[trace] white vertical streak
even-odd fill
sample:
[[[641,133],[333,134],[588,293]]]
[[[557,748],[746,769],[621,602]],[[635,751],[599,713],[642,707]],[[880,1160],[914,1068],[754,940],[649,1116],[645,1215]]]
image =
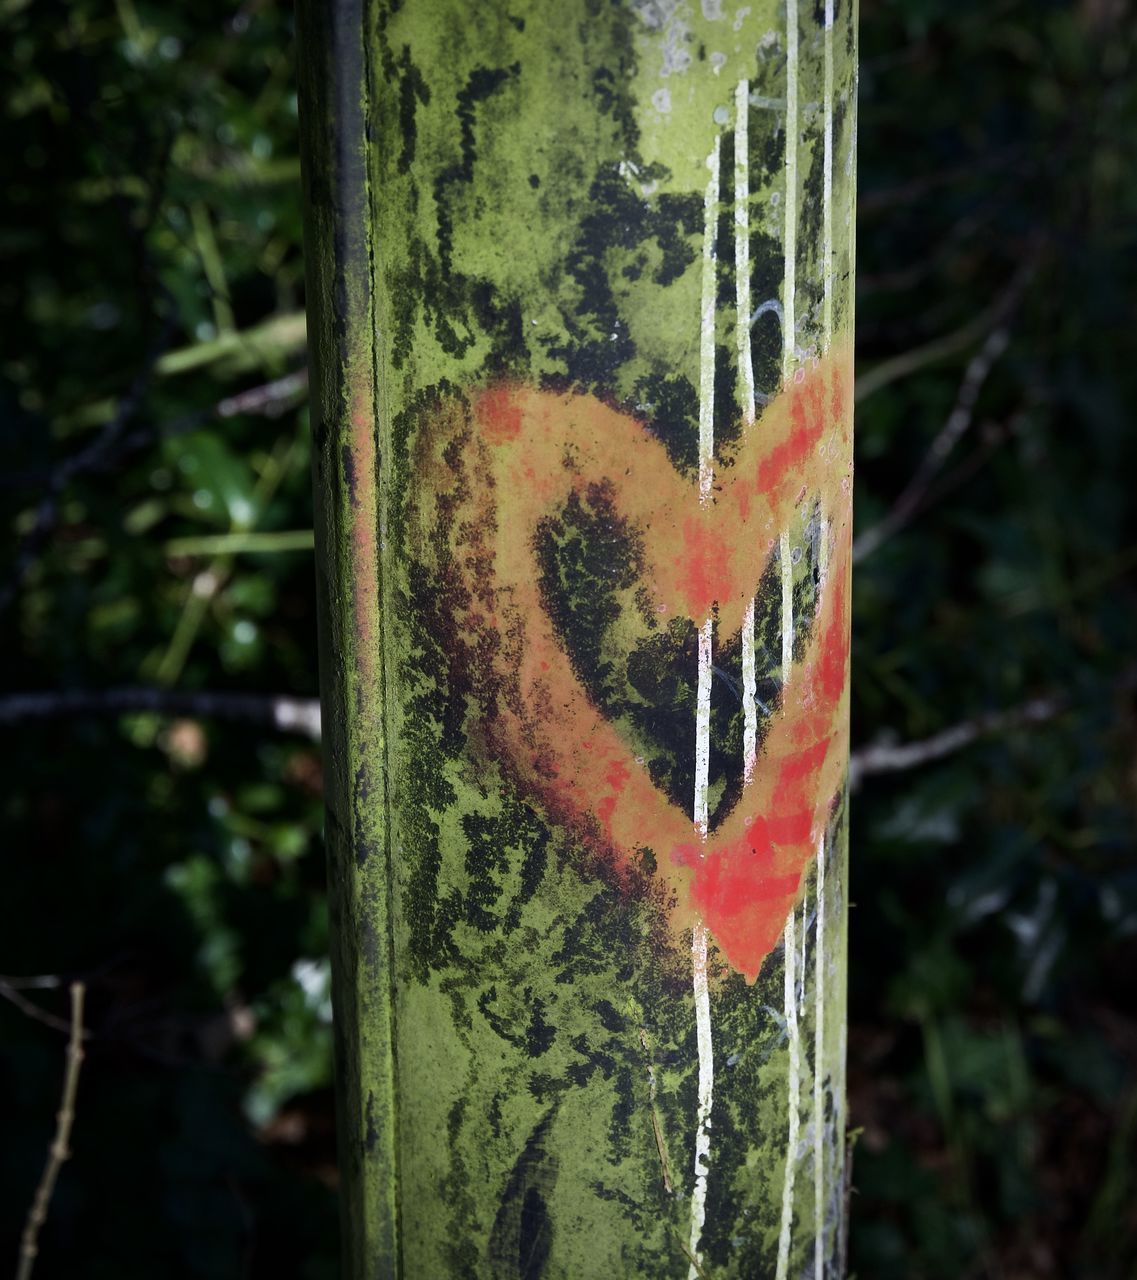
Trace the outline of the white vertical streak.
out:
[[[802,909],[802,922],[798,976],[798,1005],[799,1011],[804,1010],[806,999],[806,984],[807,980],[806,963],[808,936],[807,922],[808,918],[808,883],[803,890]]]
[[[848,166],[850,182],[846,204],[849,230],[849,273],[850,289],[856,278],[857,241],[854,217],[856,194],[859,94],[859,6],[856,0],[845,9],[851,31],[853,79],[850,102],[847,114],[850,118]],[[834,1090],[835,1102],[835,1124],[838,1146],[838,1190],[841,1204],[845,1200],[847,1174],[846,1131],[847,1029],[847,1017],[839,1021],[839,1039],[836,1065],[838,1074]],[[841,904],[841,946],[847,948],[848,924],[848,877],[847,846],[843,836],[839,857],[839,880],[843,896]],[[844,1259],[847,1251],[847,1216],[838,1212],[838,1256]]]
[[[705,193],[704,212],[705,216],[701,292],[699,454],[699,486],[700,500],[705,503],[709,498],[713,481],[715,340],[716,266],[716,248],[719,195],[719,163],[721,139],[716,135],[712,151],[707,161],[710,174]]]
[[[715,360],[716,245],[719,192],[720,137],[716,136],[712,151],[707,161],[710,175],[705,194],[705,206],[700,339],[699,473],[700,477],[700,504],[705,507],[711,500],[714,471],[714,394]],[[693,821],[700,835],[705,838],[708,825],[709,744],[711,685],[711,663],[712,619],[708,616],[700,629],[696,706],[695,784]]]
[[[712,656],[712,620],[709,616],[700,627],[698,643],[698,666],[696,700],[695,780],[693,818],[694,824],[701,838],[706,839],[709,818],[708,809]]]
[[[824,1081],[825,1065],[825,988],[827,977],[826,939],[825,836],[824,830],[818,844],[816,882],[817,904],[815,956],[815,1048],[813,1113],[815,1232],[814,1280],[824,1280],[826,1253],[826,1138]],[[833,336],[833,188],[834,0],[825,0],[824,25],[822,267],[823,300],[822,307],[822,350],[828,350]],[[818,547],[818,578],[816,611],[820,609],[828,568],[828,522],[821,514]]]
[[[793,568],[789,532],[785,531],[780,534],[779,547],[779,556],[782,593],[781,602],[782,669],[783,710],[785,706],[786,691],[790,678],[793,659],[794,624],[793,619]]]
[[[736,316],[738,358],[744,427],[752,426],[755,416],[755,396],[750,317],[751,307],[749,250],[749,206],[748,139],[749,85],[747,80],[741,80],[736,87],[735,152],[734,182],[735,228]],[[751,598],[745,613],[742,631],[744,785],[749,784],[753,776],[756,760],[757,725],[755,654],[755,603]]]
[[[782,1193],[781,1220],[776,1269],[776,1280],[786,1280],[788,1274],[789,1254],[793,1222],[794,1187],[800,1118],[800,1040],[797,1005],[796,956],[796,905],[787,920],[784,937],[784,997],[789,1053],[789,1116],[785,1170]]]
[[[783,373],[787,381],[791,374],[795,350],[796,325],[797,152],[799,139],[798,116],[798,25],[797,0],[787,0],[786,52],[787,56],[784,227],[784,255],[783,340],[784,344]]]
[[[857,242],[854,217],[856,205],[859,92],[859,0],[852,0],[852,4],[847,7],[853,44],[852,56],[853,80],[846,116],[847,123],[845,129],[849,139],[846,163],[846,172],[850,179],[845,204],[849,243],[848,255],[849,259],[848,276],[851,289],[856,279],[856,264]]]
[[[834,1101],[834,1128],[837,1148],[836,1157],[836,1189],[837,1255],[839,1259],[845,1258],[847,1253],[847,1216],[843,1210],[846,1198],[847,1164],[846,1143],[846,1079],[847,1025],[846,1018],[842,1017],[839,1026],[836,1066],[837,1076],[833,1089]]]
[[[756,762],[757,722],[756,697],[755,630],[755,602],[752,597],[745,612],[742,630],[742,641],[743,708],[744,720],[743,730],[744,786],[752,780]]]
[[[834,77],[833,42],[834,0],[825,0],[824,51],[823,194],[822,235],[823,307],[823,344],[826,349],[832,339],[833,323],[833,236],[832,213],[833,159],[833,91]]]
[[[695,922],[692,941],[693,977],[698,1057],[698,1097],[694,1168],[695,1188],[692,1199],[689,1248],[692,1259],[700,1258],[698,1250],[704,1224],[710,1155],[710,1124],[713,1093],[713,1048],[707,966],[708,939],[706,926],[701,922]],[[688,1272],[689,1280],[697,1280],[700,1271],[693,1261]]]
[[[825,1008],[825,989],[827,970],[827,958],[825,952],[825,831],[818,840],[816,882],[817,909],[815,955],[815,1038],[813,1096],[813,1125],[815,1253],[813,1280],[824,1280],[826,1248],[826,1169],[825,1162],[827,1127],[825,1123],[824,1074]]]
[[[692,938],[693,992],[695,1009],[698,1068],[698,1094],[689,1247],[692,1259],[697,1261],[705,1217],[710,1154],[710,1130],[714,1080],[712,1030],[707,964],[708,936],[704,923],[695,921]],[[705,194],[700,336],[699,492],[701,506],[710,503],[713,483],[716,267],[716,247],[719,194],[719,163],[721,140],[717,135],[707,163],[710,174]],[[708,806],[713,618],[707,617],[700,628],[696,698],[695,771],[693,821],[701,840],[706,838],[709,822]],[[692,1260],[688,1280],[698,1280],[699,1266]]]
[[[846,1110],[847,1017],[843,1015],[837,1022],[838,1045],[833,1060],[833,1079],[831,1087],[833,1114],[831,1125],[834,1149],[831,1157],[834,1170],[830,1200],[835,1227],[834,1252],[839,1262],[847,1256],[847,1216],[844,1210],[847,1195]],[[846,954],[847,941],[848,877],[847,850],[844,833],[838,829],[836,841],[829,851],[835,874],[831,903],[833,907],[834,945],[842,962]]]
[[[751,342],[750,315],[751,307],[749,252],[749,214],[748,135],[749,85],[746,79],[737,84],[734,154],[734,199],[736,298],[738,363],[742,397],[743,426],[747,427],[753,423],[755,415],[755,394]]]
[[[798,108],[798,25],[797,0],[787,0],[786,53],[787,57],[784,220],[783,347],[783,379],[787,384],[793,373],[796,331],[796,252]],[[793,1221],[794,1186],[800,1118],[800,1042],[797,1011],[795,905],[787,921],[784,937],[784,999],[789,1051],[789,1117],[780,1231],[775,1280],[787,1280]],[[779,553],[782,590],[782,701],[785,708],[793,655],[793,576],[788,530],[780,535]]]
[[[818,584],[817,593],[819,610],[823,591],[827,582],[829,551],[828,539],[829,535],[829,523],[827,518],[822,514],[820,521],[818,552]]]

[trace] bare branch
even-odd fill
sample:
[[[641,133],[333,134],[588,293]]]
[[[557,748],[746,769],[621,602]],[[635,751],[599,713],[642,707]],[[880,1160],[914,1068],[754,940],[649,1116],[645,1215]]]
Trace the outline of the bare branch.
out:
[[[63,1164],[70,1156],[70,1137],[75,1115],[75,1104],[79,1074],[83,1057],[83,1011],[85,988],[81,982],[75,982],[70,987],[71,1005],[70,1036],[61,1105],[57,1115],[57,1125],[44,1170],[27,1217],[21,1243],[16,1280],[30,1280],[38,1248],[39,1233],[45,1220],[59,1172]]]
[[[858,217],[864,217],[887,211],[919,199],[943,186],[955,185],[962,179],[975,178],[988,171],[997,168],[1018,178],[1023,166],[1020,159],[1021,147],[1004,147],[986,156],[975,157],[955,166],[932,171],[896,185],[858,193],[857,208]]]
[[[913,476],[886,516],[855,539],[852,551],[853,564],[859,563],[870,555],[911,520],[918,510],[936,476],[971,424],[979,394],[993,366],[1009,345],[1009,331],[1001,325],[991,331],[981,347],[968,364],[961,382],[953,409]]]
[[[96,468],[112,448],[119,443],[122,433],[139,408],[153,378],[156,365],[172,330],[172,321],[168,317],[157,339],[150,347],[132,384],[120,401],[115,412],[93,442],[73,456],[63,461],[51,474],[45,493],[39,502],[32,527],[17,550],[10,581],[0,589],[0,613],[4,613],[14,600],[26,574],[54,528],[58,518],[59,499],[70,481],[78,474]]]
[[[976,253],[976,246],[982,244],[981,232],[992,224],[997,214],[1008,202],[1008,191],[996,191],[986,199],[970,207],[967,213],[952,223],[931,246],[925,245],[918,258],[907,265],[858,275],[856,289],[858,300],[874,294],[911,289],[937,272],[954,259]]]
[[[213,409],[217,417],[224,419],[239,415],[258,415],[270,417],[279,417],[294,399],[306,393],[308,385],[308,372],[305,368],[221,400]]]
[[[318,699],[286,696],[199,691],[183,691],[149,687],[126,687],[106,690],[54,691],[0,695],[0,726],[13,725],[33,720],[57,719],[80,715],[112,715],[136,712],[149,712],[164,716],[187,716],[233,720],[299,734],[317,742],[320,737],[320,709]]]
[[[1016,708],[980,715],[922,740],[900,744],[880,743],[862,748],[851,753],[849,769],[849,790],[856,790],[865,776],[910,770],[958,752],[981,738],[1052,720],[1068,707],[1068,699],[1057,695],[1036,698]]]
[[[158,436],[172,437],[195,430],[214,418],[226,419],[242,414],[278,417],[307,390],[308,371],[302,370],[225,398],[203,410],[188,414],[161,428],[148,427],[124,436],[124,427],[134,415],[160,361],[156,350],[110,420],[91,445],[61,463],[45,476],[46,491],[39,503],[33,525],[18,549],[10,580],[0,590],[0,614],[11,605],[26,575],[54,529],[58,519],[59,501],[68,484],[82,474],[105,470],[130,453],[148,444]]]
[[[6,999],[25,1015],[53,1029],[66,1033],[70,1031],[70,1023],[44,1010],[21,994],[16,986],[0,978],[0,997]]]
[[[1036,267],[1038,256],[1037,252],[1027,258],[1003,292],[990,307],[957,329],[927,343],[884,360],[856,379],[854,393],[856,401],[860,402],[886,386],[910,375],[931,364],[958,354],[987,336],[993,329],[1003,326],[1010,315],[1018,305]]]
[[[305,396],[308,385],[307,369],[300,369],[267,383],[257,385],[224,398],[204,408],[184,414],[169,422],[145,427],[124,436],[115,447],[101,456],[95,466],[81,470],[104,471],[128,454],[160,438],[169,439],[194,431],[215,418],[224,420],[240,415],[279,417]],[[0,476],[0,488],[21,489],[50,482],[54,473],[50,468]],[[73,470],[68,478],[72,479],[81,471]]]
[[[188,413],[169,423],[154,427],[149,427],[134,433],[123,441],[121,453],[137,450],[157,438],[169,439],[192,432],[215,418],[224,420],[240,415],[263,416],[269,418],[278,418],[306,395],[308,384],[307,369],[301,369],[264,384],[260,384],[229,396],[203,409]]]
[[[0,984],[14,990],[40,989],[57,989],[63,985],[63,980],[58,974],[48,974],[44,975],[20,976],[0,975]]]

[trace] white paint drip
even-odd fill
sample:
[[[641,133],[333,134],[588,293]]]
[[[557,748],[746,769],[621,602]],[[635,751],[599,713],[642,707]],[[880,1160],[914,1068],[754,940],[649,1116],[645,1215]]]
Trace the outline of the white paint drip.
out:
[[[740,80],[736,89],[734,189],[736,299],[738,364],[742,395],[743,428],[752,425],[755,415],[755,394],[751,342],[750,314],[749,213],[748,137],[749,87],[747,80]]]
[[[705,192],[704,207],[704,235],[701,295],[700,353],[699,472],[699,490],[701,503],[709,500],[713,481],[715,337],[716,268],[716,238],[719,197],[719,163],[721,139],[716,135],[712,151],[707,161],[710,175]]]
[[[712,620],[709,616],[703,623],[699,631],[696,706],[695,778],[693,820],[700,838],[705,839],[708,831],[709,818],[708,809],[712,659]]]
[[[853,185],[846,208],[846,216],[849,239],[849,279],[855,282],[857,243],[854,214],[856,206],[856,161],[858,141],[859,83],[859,26],[855,6],[852,12],[852,37],[854,44],[852,55],[853,81],[847,113],[849,142],[844,171]]]
[[[710,1136],[714,1076],[711,1014],[707,967],[708,939],[706,925],[696,920],[692,937],[692,963],[698,1063],[698,1095],[689,1248],[692,1259],[688,1280],[699,1280],[699,1247],[705,1219],[711,1145]],[[700,338],[699,486],[700,504],[710,503],[713,484],[716,265],[716,246],[719,196],[719,165],[721,140],[717,135],[707,163],[710,173],[705,193]],[[693,823],[701,839],[706,840],[709,824],[708,810],[713,619],[708,616],[700,627],[696,697],[695,768]]]
[[[755,417],[755,392],[751,340],[751,313],[749,254],[749,202],[748,145],[749,86],[747,80],[741,80],[736,87],[735,157],[734,180],[736,304],[737,345],[744,428],[752,425]],[[756,762],[757,726],[755,653],[755,603],[752,597],[748,604],[742,626],[743,717],[744,786],[752,780]]]
[[[825,951],[825,865],[826,847],[824,831],[818,840],[816,883],[817,908],[815,954],[815,1038],[813,1096],[813,1125],[815,1253],[813,1280],[824,1280],[827,1229],[825,1161],[827,1130],[825,1122],[824,1066],[825,1022],[825,988],[827,977],[827,959]]]
[[[783,328],[784,353],[783,372],[787,382],[791,374],[795,351],[796,327],[796,255],[798,119],[798,66],[799,46],[797,0],[787,0],[786,51],[787,61],[784,222],[784,286],[783,305],[785,320]]]
[[[787,1280],[793,1221],[794,1188],[800,1119],[800,1033],[798,1021],[796,967],[796,906],[788,918],[784,935],[784,998],[789,1054],[789,1116],[786,1158],[782,1194],[781,1217],[775,1280]]]
[[[780,535],[779,546],[779,555],[782,595],[781,600],[782,669],[783,710],[785,706],[786,691],[790,680],[793,660],[794,627],[793,614],[793,567],[789,532],[785,531]]]
[[[826,0],[824,23],[824,115],[823,138],[823,209],[822,224],[823,322],[823,343],[826,350],[831,342],[833,327],[833,241],[832,218],[833,154],[833,86],[834,76],[833,43],[834,0]]]
[[[743,622],[742,635],[743,712],[744,718],[743,733],[744,785],[748,785],[752,779],[756,764],[757,729],[755,643],[755,602],[753,598],[748,603]]]
[[[786,46],[787,66],[783,262],[783,380],[787,385],[794,372],[796,337],[796,231],[797,209],[798,84],[798,25],[797,0],[787,0]],[[789,1115],[776,1272],[776,1280],[787,1280],[793,1223],[794,1188],[800,1120],[800,1036],[798,1022],[796,967],[795,906],[787,921],[784,937],[784,1000],[789,1052]],[[788,530],[780,534],[779,553],[782,596],[781,606],[782,656],[782,706],[786,707],[793,655],[793,571]]]
[[[847,1161],[846,1148],[846,1079],[847,1033],[845,1019],[841,1020],[839,1029],[836,1065],[837,1077],[834,1086],[834,1125],[836,1141],[836,1167],[835,1190],[836,1197],[837,1251],[838,1258],[845,1258],[847,1250],[846,1234],[848,1227],[844,1206],[846,1194]]]
[[[708,939],[706,926],[698,921],[694,927],[692,944],[693,978],[698,1056],[698,1096],[694,1170],[695,1186],[692,1202],[689,1247],[692,1258],[699,1259],[698,1249],[705,1219],[707,1179],[709,1173],[711,1112],[713,1097],[713,1052],[711,1018],[707,968]],[[688,1272],[689,1280],[698,1280],[700,1270],[693,1261]]]
[[[806,1002],[808,919],[809,901],[808,884],[803,892],[802,907],[802,925],[800,939],[800,952],[797,969],[798,979],[798,1010],[804,1010]]]
[[[700,348],[700,385],[699,446],[700,504],[710,503],[714,472],[714,405],[716,264],[715,251],[719,181],[720,138],[716,136],[714,146],[707,162],[711,174],[705,194],[705,207]],[[701,837],[705,838],[708,827],[709,747],[712,653],[712,619],[707,617],[700,628],[696,705],[695,787],[693,821]]]
[[[820,598],[826,584],[828,572],[829,548],[829,523],[826,517],[822,516],[820,520],[818,554],[818,598]]]
[[[829,1132],[825,1116],[825,994],[828,964],[826,949],[826,844],[824,830],[818,841],[816,881],[817,905],[815,956],[815,1036],[813,1096],[814,1180],[814,1280],[825,1280],[828,1222],[826,1192],[826,1156]],[[833,333],[833,235],[832,212],[833,171],[833,106],[834,72],[833,49],[834,0],[825,0],[824,29],[823,207],[822,212],[822,350],[829,350]],[[825,517],[821,515],[818,546],[818,600],[825,588],[828,565],[828,526]]]

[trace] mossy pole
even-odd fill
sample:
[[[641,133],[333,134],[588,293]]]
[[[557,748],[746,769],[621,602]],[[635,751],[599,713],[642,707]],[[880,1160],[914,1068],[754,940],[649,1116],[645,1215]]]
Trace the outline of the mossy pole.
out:
[[[300,0],[299,13],[320,617],[341,1165],[350,1277],[838,1277],[843,1270],[847,711],[856,16],[852,1],[515,0]]]

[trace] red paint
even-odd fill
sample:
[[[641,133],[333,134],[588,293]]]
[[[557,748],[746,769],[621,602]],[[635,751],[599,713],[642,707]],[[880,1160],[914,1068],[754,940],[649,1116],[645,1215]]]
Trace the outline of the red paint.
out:
[[[612,763],[604,779],[612,790],[597,806],[597,813],[604,825],[607,832],[611,831],[611,819],[626,784],[631,775],[630,770],[623,760],[617,760]]]
[[[677,575],[688,615],[695,619],[705,617],[717,601],[729,599],[737,588],[730,576],[731,547],[720,529],[711,524],[706,516],[696,514],[683,522],[683,553],[676,561]]]
[[[477,415],[482,425],[482,435],[492,445],[501,445],[517,439],[522,429],[522,410],[508,388],[494,388],[482,394],[476,408]]]
[[[673,469],[661,443],[642,424],[588,396],[556,396],[523,388],[489,390],[476,399],[472,424],[445,417],[420,440],[418,538],[424,559],[430,557],[439,509],[455,510],[453,560],[471,604],[458,618],[460,643],[485,686],[499,690],[481,725],[485,749],[545,806],[551,818],[621,866],[650,846],[674,904],[671,919],[679,932],[701,917],[729,964],[752,981],[779,937],[844,776],[847,742],[849,506],[848,470],[849,381],[839,354],[783,391],[736,447],[732,466],[722,466],[709,504]],[[618,515],[640,537],[651,610],[661,618],[686,615],[698,623],[714,608],[721,644],[736,633],[780,533],[802,500],[818,501],[833,533],[827,582],[804,652],[767,731],[754,775],[737,806],[701,841],[690,817],[655,789],[646,770],[583,689],[545,611],[535,550],[537,528],[574,492],[586,496],[594,485],[602,485]]]
[[[801,871],[779,872],[777,848],[768,824],[760,818],[754,820],[741,838],[704,855],[702,846],[685,845],[676,852],[676,860],[694,869],[692,896],[696,907],[711,928],[717,942],[728,957],[748,956],[764,958],[777,942],[800,885]]]
[[[758,464],[757,487],[762,493],[771,494],[783,484],[787,476],[801,469],[809,454],[816,450],[827,424],[821,403],[825,388],[815,378],[794,386],[790,411],[794,429],[786,441],[774,449]]]

